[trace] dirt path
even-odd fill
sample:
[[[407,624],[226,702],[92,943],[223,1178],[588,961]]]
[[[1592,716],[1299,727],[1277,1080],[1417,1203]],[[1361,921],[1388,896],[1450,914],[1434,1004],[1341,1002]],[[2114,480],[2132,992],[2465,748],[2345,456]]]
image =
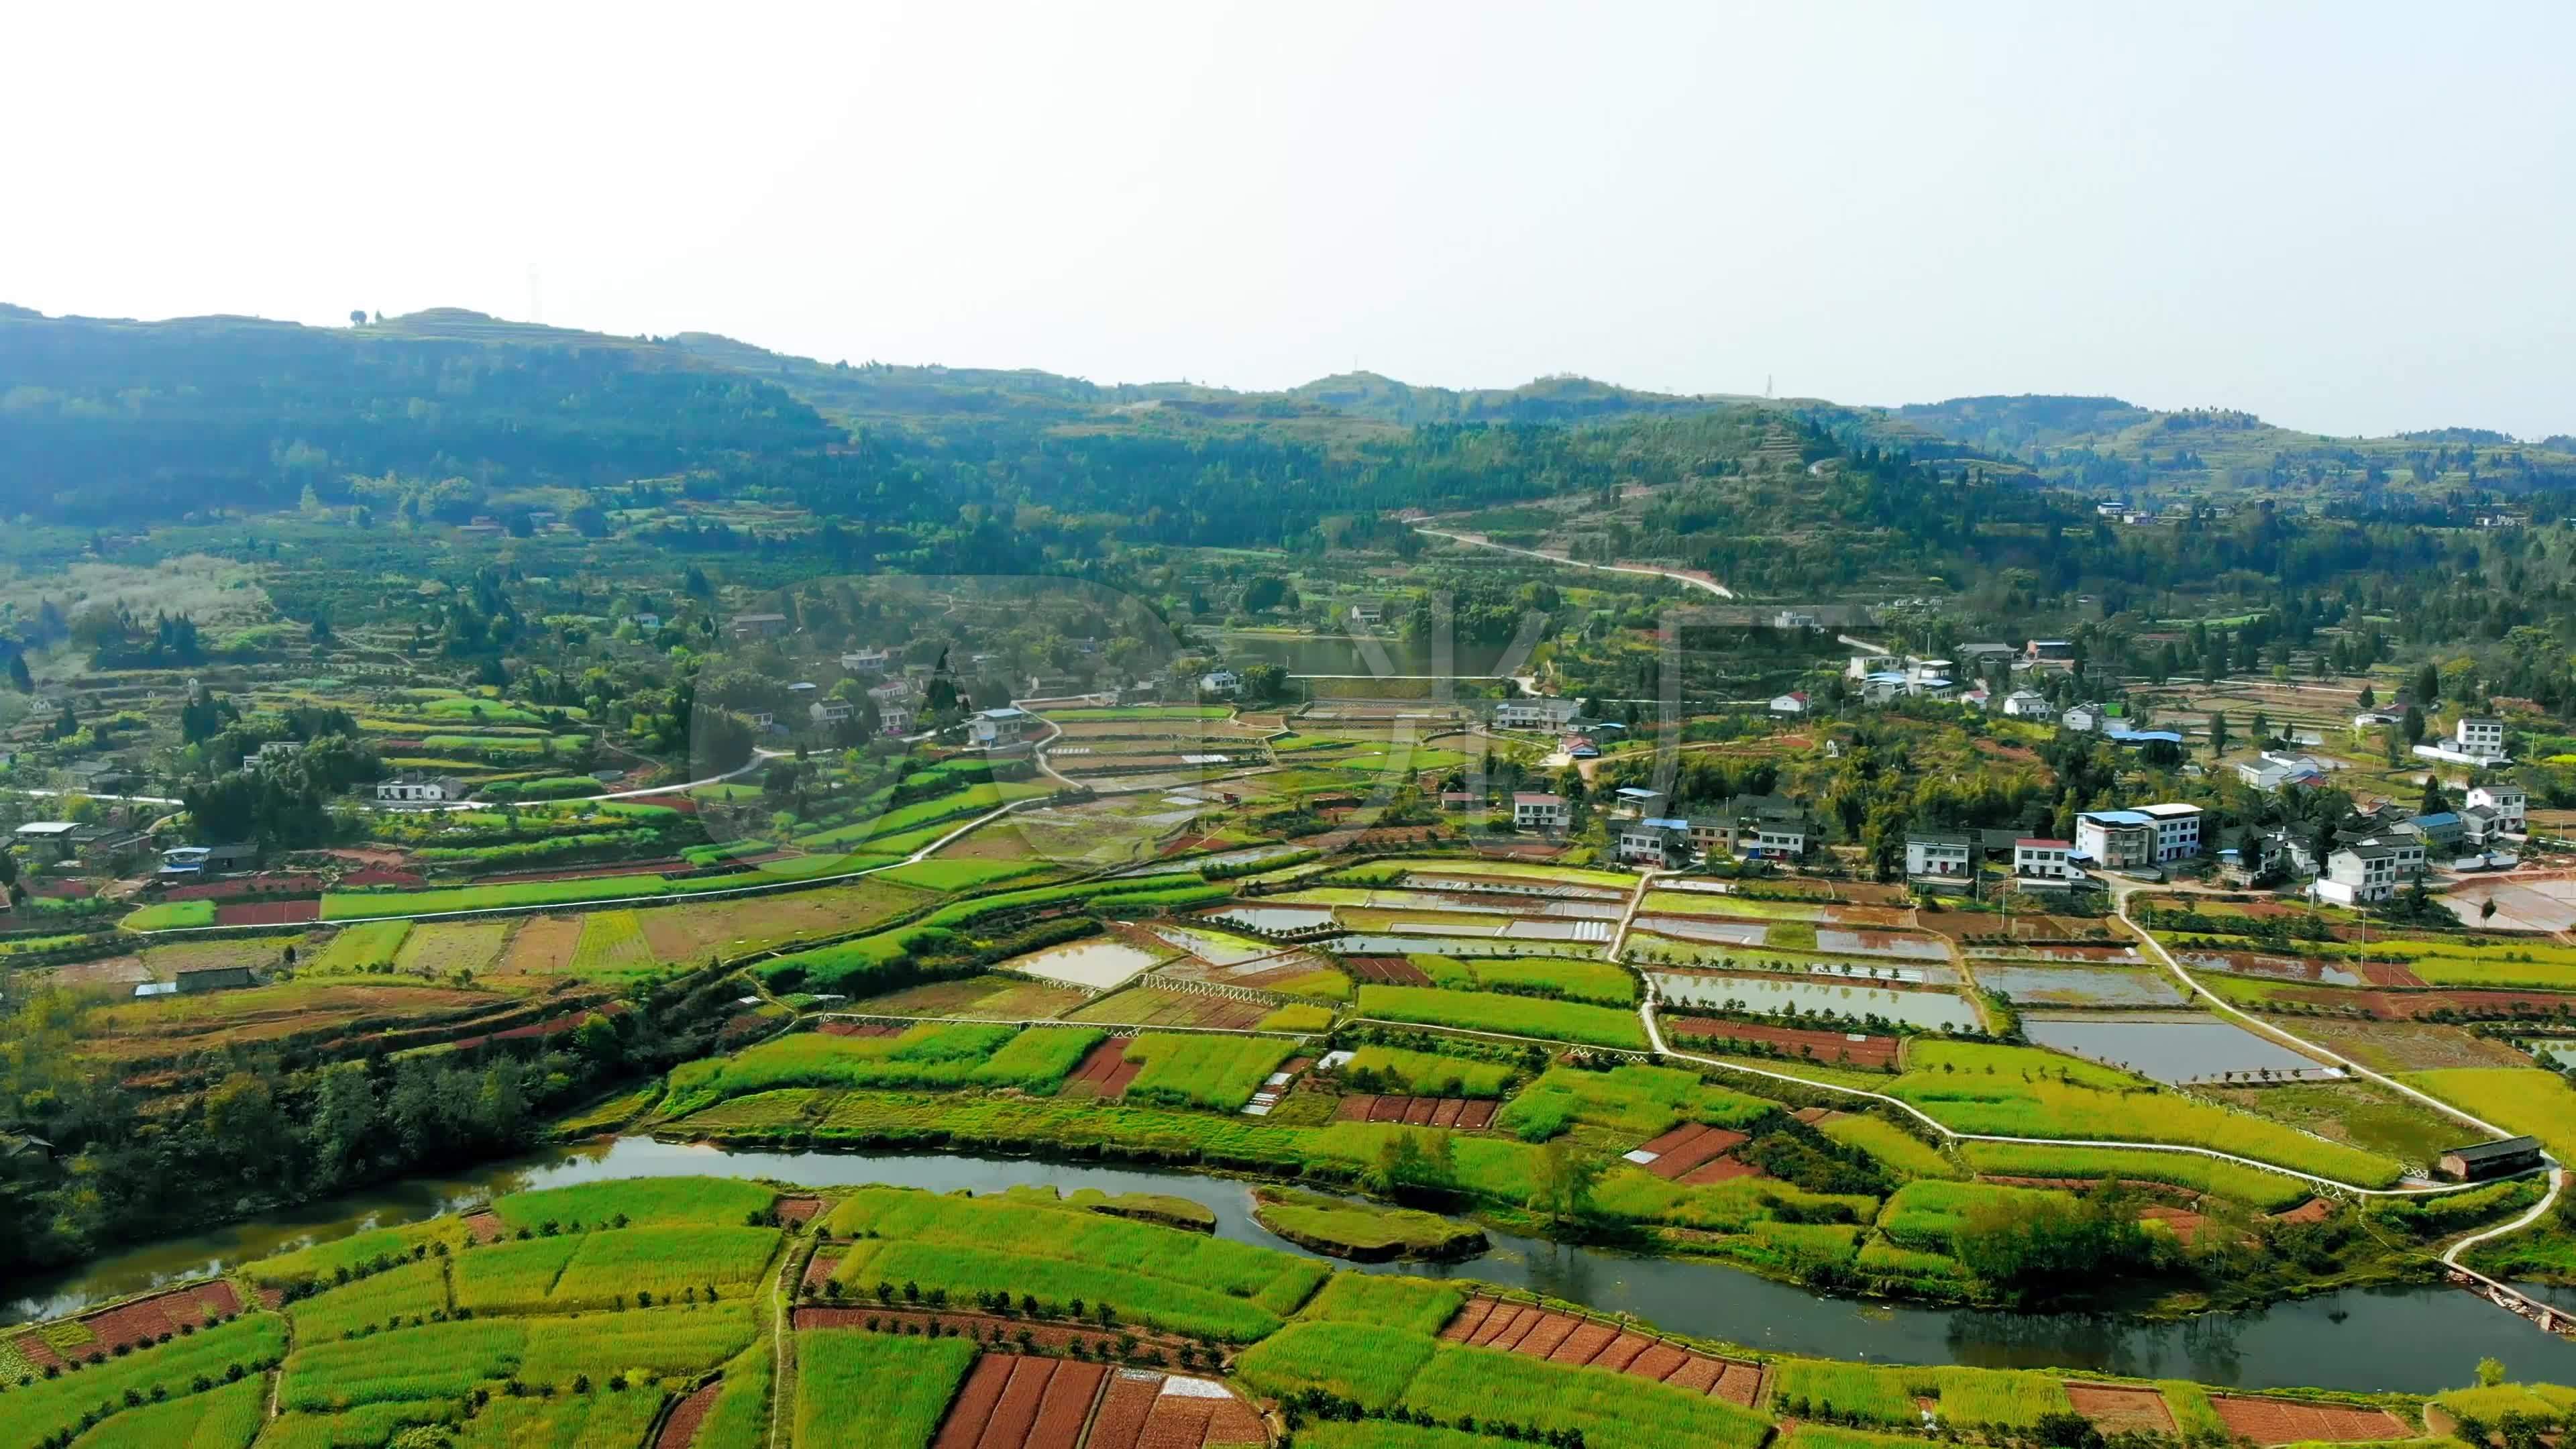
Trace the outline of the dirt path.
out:
[[[1694,573],[1637,565],[1603,564],[1573,559],[1562,555],[1494,543],[1479,535],[1458,533],[1417,524],[1413,528],[1418,533],[1459,543],[1514,554],[1560,565],[1617,573],[1665,578],[1731,601],[1737,597],[1723,584]]]

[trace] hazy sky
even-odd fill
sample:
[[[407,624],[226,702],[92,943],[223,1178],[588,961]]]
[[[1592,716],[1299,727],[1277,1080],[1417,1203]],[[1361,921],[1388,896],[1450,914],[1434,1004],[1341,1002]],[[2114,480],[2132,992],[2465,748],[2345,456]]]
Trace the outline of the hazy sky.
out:
[[[3,16],[0,299],[59,313],[154,317],[224,311],[337,323],[350,310],[456,305],[524,319],[537,271],[545,321],[622,333],[708,330],[819,357],[1046,368],[1108,382],[1177,378],[1271,388],[1358,366],[1415,382],[1504,386],[1563,370],[1672,391],[1761,391],[1887,404],[1985,392],[2104,392],[2159,406],[2230,405],[2329,433],[2477,424],[2533,436],[2576,429],[2576,5],[1776,4],[989,4],[645,5],[14,6]]]

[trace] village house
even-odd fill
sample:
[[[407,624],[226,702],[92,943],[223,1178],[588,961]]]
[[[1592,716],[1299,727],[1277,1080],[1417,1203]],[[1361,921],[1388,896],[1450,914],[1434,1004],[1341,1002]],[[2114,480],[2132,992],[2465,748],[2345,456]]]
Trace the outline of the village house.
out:
[[[1909,880],[1918,883],[1967,885],[1976,877],[1977,838],[1968,832],[1944,831],[1908,832],[1906,839],[1906,874]]]
[[[2399,878],[2397,866],[2399,851],[2387,844],[2366,841],[2340,847],[2329,854],[2324,875],[2311,888],[2319,899],[2346,906],[2385,901],[2393,895]]]
[[[1774,716],[1789,717],[1799,717],[1808,713],[1809,697],[1805,692],[1790,692],[1773,697],[1769,704],[1769,710]]]
[[[1570,815],[1567,803],[1562,797],[1550,793],[1520,792],[1513,795],[1514,823],[1516,829],[1554,832],[1565,828]]]
[[[1687,855],[1690,848],[1690,833],[1687,821],[1671,818],[1649,818],[1622,824],[1617,835],[1617,856],[1623,862],[1661,868]]]
[[[1579,714],[1579,702],[1571,699],[1553,698],[1530,698],[1501,701],[1495,707],[1493,723],[1496,728],[1547,731],[1561,731],[1571,724]]]
[[[1202,674],[1198,681],[1198,689],[1202,694],[1232,698],[1242,689],[1242,681],[1239,674],[1229,669],[1221,669]]]
[[[2008,695],[2003,702],[2003,713],[2009,717],[2020,718],[2046,723],[2055,719],[2057,712],[2044,696],[2028,690],[2017,690]]]
[[[898,736],[912,732],[916,723],[916,713],[907,705],[900,703],[890,703],[879,707],[880,729],[884,734]]]
[[[2437,743],[2419,744],[2412,749],[2415,756],[2444,762],[2489,767],[2508,763],[2503,724],[2496,718],[2471,716],[2456,721],[2452,738]]]
[[[777,613],[747,613],[734,616],[729,625],[730,636],[737,641],[773,638],[782,636],[789,632],[789,622],[786,615]]]
[[[864,648],[841,654],[838,661],[844,672],[856,674],[876,674],[885,672],[891,665],[893,657],[891,650],[881,648]]]
[[[2465,796],[2468,809],[2486,811],[2495,829],[2505,834],[2523,835],[2527,828],[2527,793],[2522,787],[2508,784],[2472,786]]]
[[[2034,639],[2025,644],[2024,663],[2033,669],[2073,670],[2077,661],[2075,647],[2071,641]]]
[[[2287,786],[2324,784],[2328,770],[2322,762],[2311,756],[2264,752],[2254,760],[2238,763],[2235,768],[2241,782],[2255,789],[2269,791]]]
[[[2076,818],[2075,846],[2078,852],[2104,869],[2127,870],[2154,866],[2157,861],[2157,821],[2139,810],[2105,810],[2082,812]]]
[[[1022,744],[1025,729],[1033,722],[1033,717],[1018,708],[1005,706],[981,711],[969,721],[969,738],[974,745],[987,749],[1001,749]]]
[[[2153,821],[2156,832],[2156,862],[2161,864],[2197,856],[2202,853],[2202,825],[2204,813],[2200,807],[2181,803],[2160,803],[2138,807],[2139,812]]]
[[[2074,861],[2075,851],[2071,842],[2056,839],[2029,837],[2015,841],[2012,872],[2017,883],[2039,886],[2065,885],[2085,878],[2084,873]]]
[[[455,777],[424,774],[402,774],[377,783],[373,793],[378,804],[417,805],[454,803],[465,798],[468,788]]]
[[[848,722],[854,717],[854,707],[848,700],[826,699],[814,702],[808,706],[809,717],[815,725],[830,725]]]

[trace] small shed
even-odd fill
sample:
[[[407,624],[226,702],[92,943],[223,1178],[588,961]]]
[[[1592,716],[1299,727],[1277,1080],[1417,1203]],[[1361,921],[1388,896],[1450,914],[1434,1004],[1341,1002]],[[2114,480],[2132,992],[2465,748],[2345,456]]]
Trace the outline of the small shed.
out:
[[[2440,1155],[2439,1168],[2443,1174],[2462,1181],[2500,1177],[2539,1167],[2543,1160],[2543,1146],[2536,1137],[2523,1136],[2450,1148]]]
[[[255,983],[250,968],[241,966],[209,966],[181,969],[173,973],[179,994],[197,994],[217,990],[250,987]]]

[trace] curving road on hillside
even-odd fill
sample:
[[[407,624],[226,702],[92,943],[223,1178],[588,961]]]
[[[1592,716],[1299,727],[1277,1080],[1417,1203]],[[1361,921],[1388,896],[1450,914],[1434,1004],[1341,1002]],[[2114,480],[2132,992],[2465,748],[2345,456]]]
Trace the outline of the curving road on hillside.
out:
[[[1414,532],[1462,544],[1526,557],[1560,565],[1614,573],[1665,578],[1731,601],[1737,597],[1727,587],[1711,579],[1694,574],[1650,566],[1594,563],[1536,550],[1495,543],[1479,535],[1466,534],[1414,524]]]

